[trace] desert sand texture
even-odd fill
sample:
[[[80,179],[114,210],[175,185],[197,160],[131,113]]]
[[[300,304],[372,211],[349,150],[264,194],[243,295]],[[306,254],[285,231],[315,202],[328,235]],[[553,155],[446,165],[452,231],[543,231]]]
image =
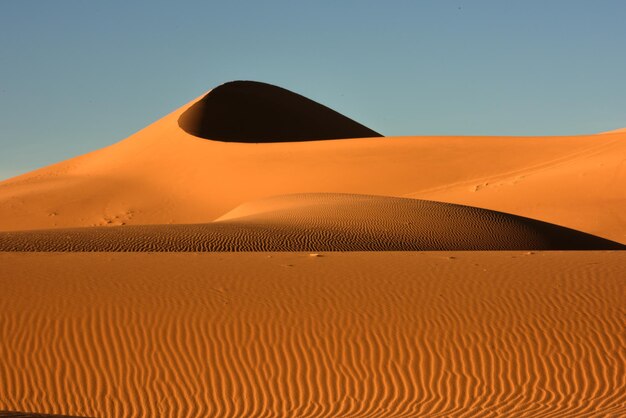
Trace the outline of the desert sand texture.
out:
[[[1,253],[0,354],[2,361],[0,409],[111,417],[129,416],[242,417],[618,417],[626,415],[626,345],[623,284],[626,273],[626,252],[439,252],[253,253],[152,254],[148,253]]]
[[[464,250],[624,250],[625,245],[570,229],[530,219],[488,210],[439,202],[388,197],[339,194],[297,194],[264,199],[242,205],[213,222],[204,224],[128,226],[57,229],[13,232],[0,232],[0,251],[163,251],[167,252],[196,251],[393,251]]]
[[[0,183],[0,412],[0,416],[37,416],[44,413],[67,416],[130,417],[626,417],[626,326],[624,286],[626,271],[626,188],[626,131],[564,137],[386,137],[328,108],[280,87],[239,80],[218,87],[119,143]]]

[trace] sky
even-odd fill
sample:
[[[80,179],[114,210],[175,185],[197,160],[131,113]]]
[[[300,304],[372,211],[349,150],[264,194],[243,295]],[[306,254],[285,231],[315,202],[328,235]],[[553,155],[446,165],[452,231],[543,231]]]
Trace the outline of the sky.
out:
[[[0,5],[0,180],[118,142],[221,83],[239,79],[262,81],[284,87],[330,107],[385,135],[567,135],[593,133],[626,127],[626,2],[619,0],[441,0],[379,1],[357,0],[313,1],[213,1],[111,0],[100,2],[81,0],[1,0]]]

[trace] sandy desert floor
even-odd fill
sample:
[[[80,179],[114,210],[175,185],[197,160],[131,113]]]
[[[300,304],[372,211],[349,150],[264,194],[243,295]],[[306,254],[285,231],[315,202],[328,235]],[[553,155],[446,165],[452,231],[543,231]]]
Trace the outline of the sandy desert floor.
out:
[[[0,351],[3,364],[1,405],[5,409],[40,411],[89,416],[144,416],[409,417],[422,416],[461,417],[591,416],[618,417],[626,413],[624,286],[626,252],[362,252],[310,254],[309,253],[36,253],[2,253]]]
[[[113,417],[626,417],[626,187],[626,131],[566,137],[386,137],[311,100],[273,86],[250,81],[224,84],[124,140],[106,148],[0,182],[0,407],[0,416],[39,416],[25,413]]]

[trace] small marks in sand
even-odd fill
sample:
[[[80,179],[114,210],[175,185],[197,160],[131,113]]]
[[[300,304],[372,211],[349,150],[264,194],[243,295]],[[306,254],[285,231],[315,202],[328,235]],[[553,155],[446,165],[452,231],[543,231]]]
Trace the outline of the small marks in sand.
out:
[[[486,183],[481,183],[477,185],[474,186],[472,191],[475,192],[477,192],[486,187],[489,186],[490,183],[488,182],[484,182]]]
[[[122,226],[127,224],[127,222],[131,220],[135,216],[135,211],[131,209],[118,213],[111,216],[104,216],[97,222],[91,225],[94,226]]]
[[[486,182],[480,183],[471,187],[470,190],[473,192],[477,192],[483,189],[488,188],[496,188],[504,186],[512,186],[518,183],[527,176],[521,175],[513,178],[497,182],[496,183],[492,182]]]

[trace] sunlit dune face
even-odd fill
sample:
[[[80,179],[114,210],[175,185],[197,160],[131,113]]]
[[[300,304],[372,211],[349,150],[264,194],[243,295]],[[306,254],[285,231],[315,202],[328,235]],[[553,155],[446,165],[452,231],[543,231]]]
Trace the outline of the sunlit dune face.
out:
[[[246,81],[234,81],[222,85],[214,89],[184,112],[178,120],[179,126],[188,133],[202,138],[227,142],[261,143],[272,142],[290,142],[367,137],[378,137],[382,135],[346,117],[331,109],[288,90],[265,83]]]

